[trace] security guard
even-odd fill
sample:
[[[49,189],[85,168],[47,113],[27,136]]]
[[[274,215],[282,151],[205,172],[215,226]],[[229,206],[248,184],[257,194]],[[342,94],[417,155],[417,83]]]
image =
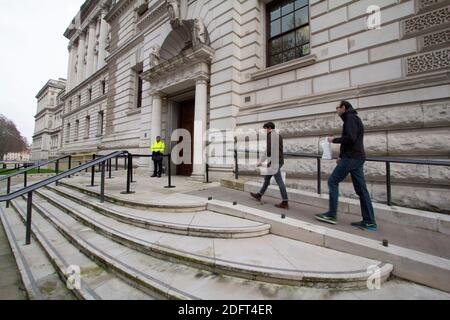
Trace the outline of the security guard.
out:
[[[160,136],[156,137],[156,142],[154,142],[151,148],[152,157],[154,164],[154,172],[151,178],[156,177],[161,178],[162,170],[163,157],[165,150],[165,145]]]

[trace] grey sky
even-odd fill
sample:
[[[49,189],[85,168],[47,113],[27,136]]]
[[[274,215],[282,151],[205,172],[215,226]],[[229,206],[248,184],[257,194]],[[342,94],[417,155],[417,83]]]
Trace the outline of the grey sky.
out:
[[[67,77],[68,50],[67,52],[68,40],[62,35],[85,0],[0,0],[0,41],[1,45],[0,56],[0,113],[14,121],[20,131],[31,144],[34,127],[34,116],[36,112],[37,103],[35,96],[50,78],[55,79]]]

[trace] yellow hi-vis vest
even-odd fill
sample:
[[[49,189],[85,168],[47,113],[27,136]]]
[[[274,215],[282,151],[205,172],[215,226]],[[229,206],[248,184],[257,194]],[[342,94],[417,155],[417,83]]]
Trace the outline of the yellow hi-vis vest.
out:
[[[164,154],[165,150],[165,145],[163,141],[162,140],[158,143],[156,140],[153,144],[151,148],[151,153],[156,152],[161,152],[159,153]]]

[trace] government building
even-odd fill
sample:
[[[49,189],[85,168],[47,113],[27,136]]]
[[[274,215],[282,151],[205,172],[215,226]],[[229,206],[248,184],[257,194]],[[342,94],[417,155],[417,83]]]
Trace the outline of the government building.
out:
[[[238,147],[243,149],[254,144],[253,134],[245,140],[246,131],[260,130],[265,122],[273,121],[284,138],[284,151],[315,155],[321,153],[320,142],[330,134],[339,136],[343,123],[335,112],[340,100],[348,100],[357,110],[365,125],[365,148],[368,156],[422,159],[450,159],[450,4],[444,0],[177,0],[86,0],[63,34],[68,39],[68,70],[65,79],[51,80],[39,91],[35,135],[33,141],[33,160],[40,160],[71,153],[77,159],[90,159],[92,154],[106,154],[118,150],[127,150],[135,154],[148,154],[151,143],[160,135],[166,143],[168,153],[178,142],[180,137],[171,135],[178,128],[192,136],[192,149],[183,151],[194,158],[207,154],[206,160],[174,166],[174,174],[204,179],[207,161],[211,180],[233,176],[233,152],[234,136],[238,136]],[[450,169],[438,166],[392,164],[393,204],[442,212],[450,212]],[[316,163],[315,159],[287,158],[285,167],[288,187],[315,192]],[[375,201],[386,202],[385,163],[367,162],[365,170],[369,190]],[[241,175],[258,178],[255,166],[243,163],[240,167]],[[334,161],[322,161],[323,188],[334,165]],[[137,168],[150,171],[151,161],[146,157],[134,163]],[[341,194],[355,197],[349,180],[341,186]]]

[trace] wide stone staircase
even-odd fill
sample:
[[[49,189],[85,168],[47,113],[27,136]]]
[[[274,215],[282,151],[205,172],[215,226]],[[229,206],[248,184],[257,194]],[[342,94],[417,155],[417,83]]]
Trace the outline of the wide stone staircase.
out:
[[[126,201],[107,194],[105,203],[99,203],[97,191],[83,186],[61,182],[57,187],[53,185],[37,190],[33,195],[32,245],[24,246],[27,201],[25,197],[13,200],[9,209],[1,205],[0,217],[18,265],[28,296],[32,299],[244,299],[318,299],[327,297],[332,292],[350,292],[369,291],[367,283],[372,273],[367,271],[377,267],[380,283],[388,281],[393,268],[391,264],[329,249],[271,234],[271,225],[245,218],[240,218],[225,214],[219,205],[210,206],[207,201],[200,200],[190,204],[134,201],[132,196]],[[80,277],[72,272],[80,268]]]

